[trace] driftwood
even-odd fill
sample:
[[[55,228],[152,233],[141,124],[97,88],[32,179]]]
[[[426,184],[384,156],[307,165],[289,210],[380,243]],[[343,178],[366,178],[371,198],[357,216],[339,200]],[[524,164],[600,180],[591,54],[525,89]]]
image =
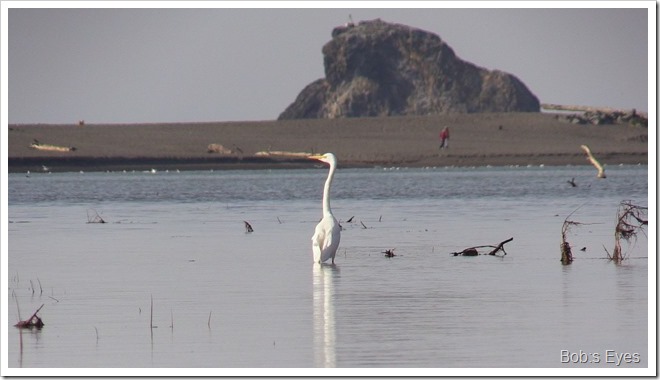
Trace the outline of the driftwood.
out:
[[[226,148],[222,145],[213,143],[208,145],[207,150],[208,153],[226,154],[228,155],[233,153],[231,149]]]
[[[34,141],[29,147],[33,149],[44,151],[63,152],[70,152],[78,150],[74,147],[68,147],[52,145],[47,144],[43,144],[37,141]]]
[[[582,207],[582,205],[568,215],[565,219],[562,225],[561,236],[560,250],[561,254],[561,262],[566,265],[571,263],[574,259],[572,249],[567,239],[567,236],[572,227],[580,226],[588,223],[583,223],[574,221],[569,219],[574,213]],[[582,251],[586,251],[586,246],[579,250]]]
[[[573,260],[573,256],[572,252],[571,247],[567,240],[567,235],[571,227],[576,226],[582,224],[568,219],[574,213],[572,213],[567,216],[562,225],[561,236],[560,250],[561,254],[561,262],[564,264],[570,264]]]
[[[648,225],[647,214],[648,208],[636,205],[629,201],[622,201],[618,207],[617,216],[617,223],[615,227],[615,244],[612,255],[606,250],[609,259],[619,262],[626,258],[627,253],[623,253],[621,245],[621,240],[628,242],[635,240],[639,232],[645,233],[644,228]]]
[[[16,324],[14,326],[18,328],[29,328],[27,329],[34,328],[41,329],[44,325],[44,324],[41,318],[37,316],[37,314],[41,309],[44,305],[43,303],[32,315],[31,317],[26,320],[22,321],[20,321]]]
[[[87,211],[88,222],[86,223],[99,223],[103,224],[107,222],[99,215],[97,211],[89,209]]]
[[[496,255],[501,250],[505,256],[507,254],[504,248],[504,244],[512,241],[513,237],[501,242],[497,246],[489,245],[485,245],[470,247],[463,250],[464,251],[449,253],[455,256],[460,256],[458,255],[467,256],[476,256],[480,254],[478,249],[483,248],[493,248],[488,252],[481,255]]]
[[[262,156],[271,157],[275,156],[288,157],[307,158],[312,155],[312,153],[302,152],[279,151],[273,151],[267,150],[269,151],[260,151],[255,153],[255,156]]]
[[[244,222],[245,228],[245,232],[248,233],[254,232],[253,228],[249,222],[245,221]]]

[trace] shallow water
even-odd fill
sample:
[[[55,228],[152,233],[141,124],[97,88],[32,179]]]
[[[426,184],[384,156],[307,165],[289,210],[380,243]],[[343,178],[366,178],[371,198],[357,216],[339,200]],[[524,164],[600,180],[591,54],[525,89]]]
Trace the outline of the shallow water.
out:
[[[320,215],[320,193],[327,170],[223,171],[219,172],[85,173],[9,175],[8,323],[26,318],[43,303],[40,314],[46,326],[38,331],[8,330],[8,366],[29,368],[114,367],[266,368],[357,367],[505,368],[556,367],[648,368],[648,241],[641,234],[621,265],[609,261],[603,246],[611,250],[617,207],[622,199],[648,205],[648,168],[644,166],[608,167],[608,179],[598,180],[592,167],[439,169],[339,169],[332,187],[332,208],[344,228],[335,266],[311,264],[311,236]],[[573,212],[571,219],[585,224],[572,229],[569,238],[577,257],[572,265],[561,265],[559,247],[562,221]],[[471,246],[493,245],[512,237],[504,256],[455,257],[449,254]],[[571,363],[571,353],[588,353],[588,363]],[[631,353],[631,363],[612,363],[615,354]],[[107,223],[87,223],[98,213]],[[249,221],[255,232],[246,234],[243,221]],[[393,248],[396,256],[388,259],[382,252]],[[565,182],[574,177],[577,188]]]

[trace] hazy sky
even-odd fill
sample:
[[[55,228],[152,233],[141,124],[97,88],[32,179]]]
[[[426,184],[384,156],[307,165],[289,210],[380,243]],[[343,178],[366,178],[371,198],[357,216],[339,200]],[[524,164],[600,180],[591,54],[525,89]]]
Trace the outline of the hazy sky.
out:
[[[322,46],[330,40],[333,27],[346,23],[350,14],[355,22],[378,18],[419,28],[435,33],[451,46],[459,57],[487,69],[497,69],[514,74],[544,103],[572,104],[648,110],[648,9],[354,9],[349,1],[343,9],[8,9],[8,123],[74,123],[81,119],[95,123],[273,120],[289,105],[307,84],[324,76]],[[654,17],[656,3],[647,1]]]

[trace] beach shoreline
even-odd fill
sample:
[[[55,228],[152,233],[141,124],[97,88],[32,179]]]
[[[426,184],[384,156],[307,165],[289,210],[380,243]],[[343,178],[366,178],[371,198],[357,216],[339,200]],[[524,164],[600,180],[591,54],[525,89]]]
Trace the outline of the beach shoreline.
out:
[[[338,156],[340,167],[436,167],[589,165],[579,145],[586,144],[603,165],[648,165],[648,128],[623,124],[599,125],[579,125],[568,123],[556,115],[548,113],[493,113],[398,117],[229,122],[56,125],[40,124],[9,125],[8,163],[10,172],[42,171],[44,166],[53,171],[192,170],[310,168],[317,164],[300,156],[300,152],[315,153],[333,152]],[[439,149],[439,132],[445,125],[450,128],[449,149]],[[268,154],[275,152],[292,152],[292,156]],[[53,150],[36,150],[35,143]]]

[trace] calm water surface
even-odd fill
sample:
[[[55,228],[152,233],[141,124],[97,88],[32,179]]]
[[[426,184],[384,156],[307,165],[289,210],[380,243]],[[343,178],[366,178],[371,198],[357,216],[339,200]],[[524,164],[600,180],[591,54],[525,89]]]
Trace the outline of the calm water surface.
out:
[[[326,169],[257,171],[85,173],[9,175],[8,367],[208,367],[212,368],[389,367],[560,367],[644,368],[648,366],[648,243],[645,234],[626,250],[629,258],[619,265],[608,260],[603,245],[611,251],[617,207],[621,200],[648,205],[648,168],[644,166],[610,167],[606,180],[598,180],[592,167],[551,168],[403,169],[344,169],[337,172],[332,191],[332,209],[344,228],[335,266],[311,264],[311,235],[321,214],[320,197]],[[560,264],[559,242],[563,219],[573,212],[571,219],[585,224],[572,229],[569,238],[577,255],[573,265]],[[504,256],[453,257],[450,253],[472,246],[493,245],[512,237]],[[42,305],[43,330],[22,332],[10,326]],[[631,354],[635,363],[612,363],[614,355]],[[588,353],[587,363],[570,363],[571,353]],[[87,223],[98,213],[107,223]],[[245,233],[244,220],[253,225],[254,233]],[[382,252],[393,248],[396,256],[388,259]],[[578,187],[566,183],[573,177]]]

